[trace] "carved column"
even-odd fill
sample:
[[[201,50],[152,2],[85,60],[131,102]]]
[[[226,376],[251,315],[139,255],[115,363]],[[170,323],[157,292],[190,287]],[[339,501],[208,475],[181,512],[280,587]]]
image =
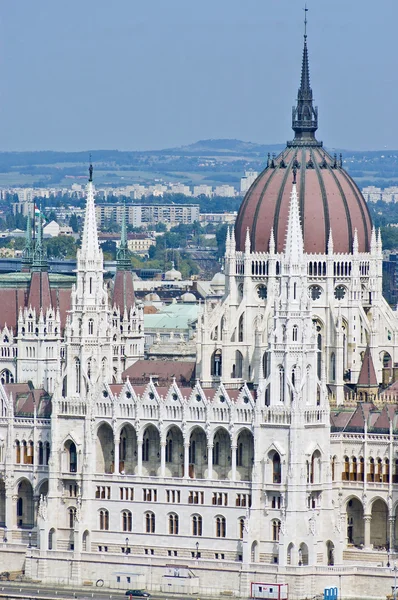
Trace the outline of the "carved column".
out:
[[[142,457],[143,441],[141,437],[137,441],[137,474],[138,476],[142,476]]]
[[[236,479],[236,454],[237,446],[235,445],[231,445],[231,481],[235,481]]]
[[[189,478],[189,442],[185,441],[184,444],[184,478]]]
[[[371,537],[370,533],[371,529],[371,522],[372,518],[371,515],[367,514],[366,516],[365,514],[363,518],[364,522],[364,544],[365,548],[369,549],[371,546],[371,540],[370,542]]]
[[[166,461],[166,442],[165,440],[161,440],[160,446],[161,454],[161,471],[160,473],[161,477],[165,477]]]
[[[207,448],[207,456],[208,468],[207,479],[212,479],[213,477],[213,469],[212,471],[213,463],[213,445],[212,443],[208,443]]]
[[[114,473],[119,474],[120,470],[120,439],[118,436],[114,436]]]

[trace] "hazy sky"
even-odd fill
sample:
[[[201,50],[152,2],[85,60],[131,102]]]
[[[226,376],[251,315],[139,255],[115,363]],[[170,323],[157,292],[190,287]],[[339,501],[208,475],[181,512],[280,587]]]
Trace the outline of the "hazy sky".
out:
[[[279,143],[291,138],[291,107],[296,97],[301,65],[303,4],[300,0],[2,0],[0,4],[0,150],[156,149],[187,144],[204,138],[235,138],[262,143]],[[398,59],[397,42],[398,0],[307,0],[311,80],[316,103],[319,107],[319,137],[329,147],[357,149],[398,149]]]

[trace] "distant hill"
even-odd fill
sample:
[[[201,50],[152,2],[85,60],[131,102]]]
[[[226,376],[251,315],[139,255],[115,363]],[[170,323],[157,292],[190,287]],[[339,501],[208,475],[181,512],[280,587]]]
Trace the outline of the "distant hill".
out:
[[[98,150],[90,151],[95,170],[95,180],[98,185],[125,185],[133,183],[149,183],[154,181],[183,182],[189,185],[205,182],[214,185],[225,183],[237,184],[246,170],[261,171],[265,166],[268,153],[279,153],[285,148],[285,144],[260,144],[234,139],[204,139],[184,146],[158,150],[138,151]],[[81,182],[86,176],[90,150],[74,152],[39,151],[35,152],[0,152],[0,186],[46,186],[63,185],[68,186],[75,181]],[[357,181],[360,186],[372,184],[384,187],[398,184],[398,151],[362,151],[342,150],[344,166]],[[341,151],[333,148],[332,153]]]

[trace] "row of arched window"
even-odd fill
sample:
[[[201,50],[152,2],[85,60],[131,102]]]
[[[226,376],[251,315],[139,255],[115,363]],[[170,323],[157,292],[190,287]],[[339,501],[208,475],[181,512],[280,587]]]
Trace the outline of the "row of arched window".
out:
[[[15,440],[15,462],[18,464],[34,464],[35,460],[35,453],[34,442],[23,440],[24,441]],[[48,465],[50,454],[50,443],[39,441],[37,445],[36,459],[38,465]]]
[[[219,515],[214,518],[214,531],[215,537],[221,538],[225,538],[227,534],[227,526],[226,517]],[[202,516],[198,514],[191,515],[191,536],[199,537],[203,535],[203,520]],[[149,511],[144,514],[144,529],[146,533],[156,533],[156,518],[153,512]],[[168,534],[175,535],[179,535],[179,517],[176,513],[172,513],[167,516]],[[121,528],[123,532],[132,532],[132,513],[128,510],[123,510],[121,514]],[[99,510],[99,530],[109,530],[109,511],[105,509]],[[271,535],[273,541],[279,541],[281,523],[277,518],[271,521]],[[246,527],[246,520],[243,516],[238,519],[238,536],[241,540],[244,536],[244,532]],[[76,516],[76,508],[69,508],[69,526],[73,529]]]
[[[390,483],[390,475],[393,483],[398,483],[398,459],[395,459],[393,473],[391,473],[389,458],[379,458],[370,457],[365,466],[364,457],[353,457],[343,456],[343,468],[341,474],[342,481],[364,481],[366,471],[366,481],[371,482],[386,483]],[[332,480],[334,481],[336,477],[336,470],[337,456],[332,458]]]

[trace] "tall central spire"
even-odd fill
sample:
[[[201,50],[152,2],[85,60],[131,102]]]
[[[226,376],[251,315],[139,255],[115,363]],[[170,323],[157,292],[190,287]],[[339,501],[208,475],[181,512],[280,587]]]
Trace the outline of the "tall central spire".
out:
[[[304,44],[302,60],[301,77],[300,86],[298,91],[297,102],[296,106],[292,110],[292,127],[295,133],[295,138],[289,145],[299,146],[302,145],[322,145],[322,143],[317,141],[315,137],[315,133],[318,127],[318,108],[313,106],[313,95],[310,82],[309,62],[307,40],[307,8],[305,8],[304,35]]]
[[[84,261],[88,262],[93,261],[93,263],[98,260],[102,261],[102,255],[99,247],[97,225],[95,208],[94,195],[93,181],[92,177],[93,173],[93,169],[92,164],[90,164],[89,171],[89,178],[87,186],[87,196],[84,225],[81,245],[80,256]]]

